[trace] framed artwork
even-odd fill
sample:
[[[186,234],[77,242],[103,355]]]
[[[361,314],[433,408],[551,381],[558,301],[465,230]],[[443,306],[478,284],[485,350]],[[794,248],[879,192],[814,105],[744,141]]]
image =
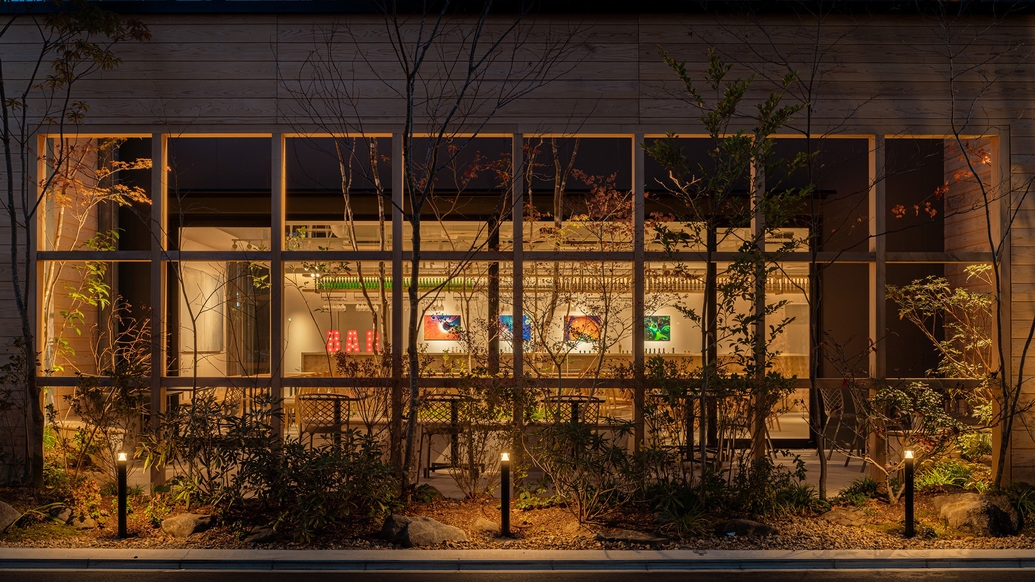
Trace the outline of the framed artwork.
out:
[[[514,324],[513,315],[499,315],[499,331],[501,340],[509,342],[513,342],[514,328]],[[532,338],[532,331],[531,322],[529,316],[523,314],[522,319],[522,341],[530,341]]]
[[[565,316],[564,340],[581,342],[586,341],[598,341],[600,338],[602,325],[600,316],[590,315],[584,315],[580,316]]]
[[[657,315],[653,316],[648,316],[644,317],[645,341],[671,341],[671,317],[666,315]]]
[[[425,341],[455,341],[460,340],[460,333],[461,315],[446,315],[436,314],[434,315],[425,315],[423,319],[423,325],[424,329],[423,336]]]

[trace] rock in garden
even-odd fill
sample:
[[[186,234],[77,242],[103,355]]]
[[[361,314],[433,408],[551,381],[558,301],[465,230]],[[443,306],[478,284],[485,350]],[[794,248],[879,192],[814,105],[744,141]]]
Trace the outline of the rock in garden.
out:
[[[719,531],[720,535],[746,537],[762,537],[772,535],[778,533],[776,529],[770,526],[755,521],[744,519],[735,519],[727,522],[723,528]]]
[[[250,527],[245,533],[244,542],[250,544],[258,544],[267,543],[275,540],[277,536],[277,532],[272,528],[268,526]]]
[[[466,533],[456,527],[444,524],[427,517],[412,517],[400,515],[393,515],[387,518],[382,529],[382,537],[391,542],[406,547],[436,545],[450,541],[469,541]]]
[[[848,527],[857,527],[865,525],[867,521],[865,513],[861,510],[853,508],[836,507],[820,516],[822,519],[831,523]]]
[[[68,524],[72,518],[73,514],[70,508],[64,506],[60,506],[53,509],[50,513],[51,517],[60,522]]]
[[[669,541],[667,538],[656,536],[646,533],[633,530],[623,529],[607,532],[601,532],[597,533],[595,539],[599,541],[603,541],[622,542],[640,544],[650,544],[663,543]]]
[[[178,538],[185,538],[192,534],[204,531],[212,525],[212,515],[203,515],[188,513],[184,513],[170,517],[162,521],[161,527],[164,532]]]
[[[98,527],[98,523],[92,518],[86,515],[80,515],[72,518],[70,524],[77,529],[84,530],[94,529]]]
[[[496,533],[500,532],[501,526],[497,523],[484,517],[480,517],[473,523],[472,530],[476,532],[489,533]]]
[[[1019,515],[1005,495],[988,496],[972,493],[962,493],[938,497],[932,500],[936,509],[949,526],[978,536],[989,537],[996,537],[1014,535],[1018,533],[1021,525]]]
[[[21,515],[20,513],[7,503],[0,501],[0,533],[4,532],[11,526],[20,519]]]

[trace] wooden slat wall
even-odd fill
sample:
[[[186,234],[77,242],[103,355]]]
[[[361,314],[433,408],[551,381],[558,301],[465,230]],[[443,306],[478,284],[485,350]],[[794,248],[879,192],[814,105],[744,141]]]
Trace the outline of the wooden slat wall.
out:
[[[516,51],[527,56],[546,46],[559,47],[562,56],[552,69],[558,79],[497,113],[483,129],[490,132],[571,132],[621,134],[701,133],[696,112],[683,101],[684,89],[659,56],[659,45],[686,64],[691,76],[702,78],[709,46],[735,65],[731,76],[759,75],[747,99],[753,102],[776,86],[775,80],[791,69],[800,71],[801,81],[790,88],[788,99],[812,103],[812,132],[831,135],[946,136],[956,127],[969,135],[983,135],[998,127],[1009,128],[1012,199],[1019,208],[1012,230],[1013,276],[1010,290],[1013,370],[1019,368],[1020,350],[1035,313],[1035,203],[1025,194],[1035,176],[1035,117],[1031,114],[1035,69],[1024,48],[1035,22],[1031,16],[1014,16],[998,22],[984,16],[954,20],[947,43],[944,20],[925,16],[826,16],[821,23],[807,17],[651,16],[637,18],[596,16],[541,17],[519,32],[527,42]],[[146,15],[154,40],[120,47],[121,67],[94,76],[79,87],[91,107],[85,130],[98,133],[294,132],[346,127],[374,132],[400,131],[402,110],[397,93],[402,79],[382,18],[285,15]],[[34,29],[25,22],[0,39],[9,84],[24,76],[33,54]],[[983,248],[976,218],[949,219],[946,251]],[[1035,441],[1026,436],[1018,446],[1014,470],[1035,472]],[[499,87],[506,69],[501,63],[489,69],[484,95]],[[444,66],[433,53],[430,71]],[[791,123],[790,132],[802,129],[800,117]],[[813,53],[822,55],[813,75]],[[340,87],[347,87],[350,100],[342,99]],[[316,97],[310,102],[300,98],[300,92]],[[0,301],[10,292],[0,287]],[[0,265],[0,278],[10,277]],[[751,128],[748,118],[739,127]]]

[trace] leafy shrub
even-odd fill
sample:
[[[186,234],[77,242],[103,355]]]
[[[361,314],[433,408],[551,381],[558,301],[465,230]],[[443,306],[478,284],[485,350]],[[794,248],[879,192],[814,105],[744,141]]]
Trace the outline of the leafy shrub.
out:
[[[1015,482],[1008,487],[1006,492],[1016,508],[1021,517],[1023,522],[1029,522],[1035,514],[1035,487],[1025,482]]]
[[[619,441],[631,432],[631,423],[614,423],[605,431],[597,431],[584,423],[556,422],[545,426],[537,431],[531,440],[528,452],[534,463],[546,473],[559,496],[566,501],[565,506],[580,523],[588,522],[620,506],[632,498],[635,491],[632,459]]]
[[[338,445],[333,444],[311,448],[295,440],[263,451],[257,450],[242,465],[242,471],[253,486],[256,500],[262,510],[273,512],[273,528],[292,530],[297,538],[308,542],[332,523],[347,518],[372,522],[380,519],[397,507],[398,485],[393,467],[384,461],[380,446],[376,440],[353,432]]]
[[[160,492],[156,491],[151,497],[147,505],[144,509],[144,513],[152,527],[156,528],[160,526],[162,522],[171,512],[172,507],[170,501],[168,493]]]
[[[854,480],[851,484],[840,491],[835,500],[836,502],[858,506],[865,505],[868,500],[876,498],[879,494],[880,484],[875,480],[867,475]]]
[[[516,488],[516,498],[514,501],[514,508],[520,510],[530,510],[543,509],[554,506],[563,505],[564,501],[559,495],[549,493],[549,484],[545,478],[534,482],[520,481]]]
[[[724,491],[720,492],[720,505],[726,513],[762,517],[813,510],[817,497],[814,489],[805,482],[806,475],[804,461],[795,456],[793,470],[777,464],[767,455],[748,464],[740,459]]]
[[[170,502],[210,504],[222,521],[232,522],[246,515],[270,515],[273,527],[292,531],[297,538],[308,541],[329,525],[344,518],[377,520],[397,505],[398,485],[393,467],[387,463],[376,438],[353,431],[342,436],[341,443],[312,448],[296,440],[284,441],[273,430],[272,421],[281,408],[266,396],[256,397],[245,415],[227,410],[211,395],[198,394],[191,405],[161,417],[159,432],[149,436],[142,446],[147,466],[173,464],[179,474],[171,483]],[[152,523],[164,517],[166,500],[159,498],[151,509]]]
[[[967,486],[971,479],[972,471],[967,465],[955,460],[944,460],[929,464],[919,471],[915,480],[915,487],[920,490],[932,488],[951,486],[963,488]]]
[[[707,512],[701,497],[700,488],[693,483],[684,481],[657,482],[650,490],[645,492],[646,500],[653,511],[657,512],[660,521],[671,526],[678,534],[685,535],[701,531]]]
[[[957,440],[957,447],[962,458],[967,461],[974,462],[979,462],[986,456],[991,455],[992,449],[991,433],[986,431],[968,432],[960,435]]]

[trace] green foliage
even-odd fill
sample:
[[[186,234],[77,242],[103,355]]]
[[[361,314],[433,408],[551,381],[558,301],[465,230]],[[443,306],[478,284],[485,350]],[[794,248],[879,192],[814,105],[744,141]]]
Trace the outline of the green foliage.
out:
[[[992,335],[992,315],[996,299],[992,292],[975,292],[963,286],[953,288],[945,277],[929,276],[900,287],[891,285],[887,286],[887,296],[899,306],[899,317],[912,323],[921,330],[939,352],[938,366],[927,373],[944,377],[985,379],[995,370]],[[991,264],[969,265],[966,269],[968,283],[991,288]],[[987,398],[986,394],[977,395]]]
[[[254,519],[254,515],[271,516],[273,527],[290,531],[300,540],[309,541],[330,525],[347,518],[359,521],[375,521],[396,507],[399,486],[392,466],[387,463],[376,438],[354,432],[343,435],[341,443],[312,448],[298,441],[283,441],[273,430],[272,421],[280,408],[266,396],[256,398],[246,414],[225,409],[213,394],[197,394],[193,404],[162,417],[158,433],[148,436],[142,447],[147,466],[173,465],[179,474],[171,487],[171,502],[211,505],[215,513],[225,522]],[[151,510],[157,521],[164,515],[166,500],[159,498]]]
[[[613,423],[604,430],[596,430],[586,423],[557,422],[546,425],[535,432],[527,449],[534,463],[542,469],[550,479],[558,495],[566,501],[565,506],[580,523],[589,522],[622,505],[631,499],[635,493],[633,464],[631,458],[620,441],[632,431],[632,423]]]
[[[856,479],[848,486],[841,490],[835,500],[836,502],[860,506],[865,505],[869,500],[877,497],[879,493],[880,484],[870,476],[865,476]]]
[[[794,470],[776,464],[770,457],[766,456],[749,463],[739,460],[728,482],[728,486],[718,493],[718,498],[708,501],[722,508],[723,513],[761,517],[766,517],[791,513],[800,513],[814,510],[818,500],[815,489],[805,482],[806,475],[804,462],[798,456],[794,457]]]
[[[520,510],[530,510],[543,509],[564,504],[564,500],[558,494],[549,494],[549,483],[547,479],[544,479],[533,482],[525,481],[519,481],[516,488],[516,498],[514,501],[514,508]]]
[[[716,381],[724,382],[728,395],[748,397],[751,418],[760,419],[750,427],[752,455],[762,457],[765,448],[764,419],[791,388],[793,379],[783,378],[773,370],[775,341],[791,321],[775,319],[786,302],[765,293],[765,280],[778,274],[781,256],[802,246],[807,242],[793,237],[785,239],[782,231],[812,193],[812,187],[789,188],[784,180],[809,162],[808,155],[797,155],[790,159],[776,159],[772,135],[802,109],[803,104],[783,105],[783,96],[796,77],[789,73],[778,90],[771,92],[747,114],[744,101],[754,77],[731,79],[732,66],[723,62],[714,50],[709,51],[709,68],[701,84],[690,77],[685,65],[662,50],[663,59],[684,85],[688,101],[699,114],[698,119],[712,141],[707,160],[695,161],[684,151],[676,134],[644,144],[645,151],[668,171],[667,189],[689,209],[686,216],[652,225],[665,249],[674,255],[676,251],[704,252],[707,268],[677,260],[675,273],[705,283],[704,307],[675,306],[706,333],[699,384],[714,394]],[[733,260],[720,266],[713,258],[721,245],[736,247]],[[750,117],[755,125],[750,131],[732,129],[735,121]],[[748,231],[732,227],[752,223],[761,216],[760,229]],[[731,348],[730,355],[718,358],[719,344]],[[771,240],[786,241],[772,249]]]
[[[957,439],[956,446],[961,457],[965,460],[971,462],[978,462],[992,453],[992,447],[991,432],[987,431],[969,432],[961,434]]]
[[[678,535],[687,535],[703,531],[708,511],[701,497],[701,489],[696,484],[681,480],[658,481],[642,493],[644,499],[652,510],[658,513],[660,522],[675,530]]]
[[[352,432],[341,444],[310,448],[295,440],[269,449],[257,449],[242,463],[241,470],[246,477],[261,510],[272,512],[273,528],[291,530],[297,539],[308,542],[330,525],[347,518],[359,521],[378,521],[398,506],[398,485],[393,468],[383,460],[383,455],[378,441]]]
[[[414,488],[412,499],[417,502],[422,503],[428,503],[442,497],[441,493],[431,485],[424,483]]]
[[[953,460],[943,460],[936,462],[925,464],[917,474],[915,480],[915,485],[918,490],[950,486],[964,488],[970,483],[973,471],[970,467],[963,463]]]
[[[1030,521],[1035,514],[1035,487],[1025,482],[1014,482],[1007,488],[1006,492],[1021,516],[1023,522],[1030,523]]]
[[[172,512],[172,506],[168,492],[158,492],[156,491],[149,500],[144,510],[144,514],[153,528],[160,528],[162,521]]]

